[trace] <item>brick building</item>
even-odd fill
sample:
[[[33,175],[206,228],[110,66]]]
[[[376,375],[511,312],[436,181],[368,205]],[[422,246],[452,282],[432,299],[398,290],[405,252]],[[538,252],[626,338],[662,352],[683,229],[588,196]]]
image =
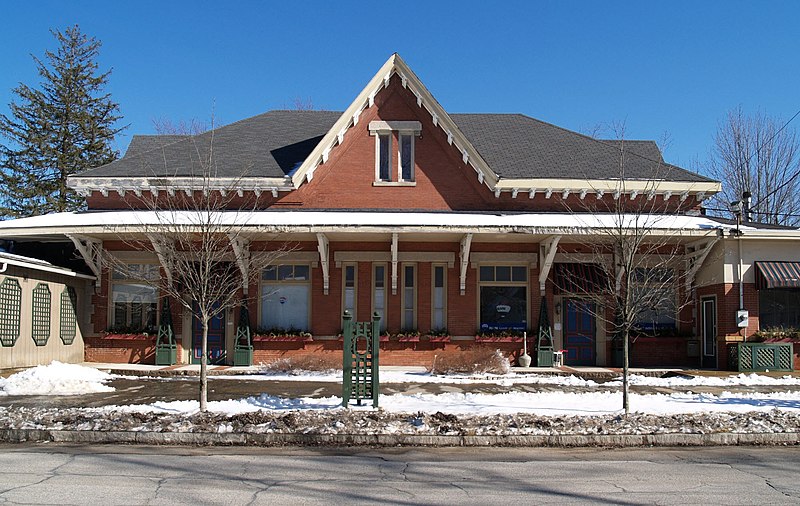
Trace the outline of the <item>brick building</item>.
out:
[[[498,347],[513,357],[522,351],[521,333],[528,331],[531,354],[540,328],[552,329],[554,349],[564,349],[567,365],[614,365],[616,345],[602,301],[592,297],[610,278],[600,263],[616,264],[613,248],[597,248],[615,228],[647,227],[646,260],[632,274],[641,298],[657,292],[660,298],[639,315],[632,364],[725,367],[724,345],[753,334],[765,318],[774,325],[799,325],[800,303],[792,276],[800,232],[795,230],[736,223],[704,216],[702,201],[720,190],[720,183],[665,162],[653,141],[598,140],[518,114],[449,114],[398,55],[392,55],[345,111],[272,111],[201,134],[181,136],[135,136],[122,159],[69,178],[69,186],[87,197],[88,210],[0,222],[0,238],[20,248],[69,243],[80,254],[96,281],[81,319],[86,361],[155,361],[155,335],[164,313],[162,292],[122,270],[112,272],[101,259],[108,254],[129,265],[131,271],[163,278],[166,269],[155,247],[131,248],[132,240],[161,223],[151,206],[211,193],[225,199],[224,219],[236,220],[249,239],[231,250],[231,263],[241,256],[290,244],[289,252],[244,287],[229,287],[241,293],[252,318],[253,363],[267,362],[288,354],[341,353],[341,314],[347,309],[359,320],[381,315],[383,364],[428,364],[443,350],[479,346]],[[194,316],[173,302],[171,309],[179,363],[198,360],[198,334]],[[211,356],[218,363],[232,363],[237,341],[237,312],[231,309],[215,320]],[[741,309],[749,309],[749,320],[737,320]],[[778,261],[784,270],[768,268]]]

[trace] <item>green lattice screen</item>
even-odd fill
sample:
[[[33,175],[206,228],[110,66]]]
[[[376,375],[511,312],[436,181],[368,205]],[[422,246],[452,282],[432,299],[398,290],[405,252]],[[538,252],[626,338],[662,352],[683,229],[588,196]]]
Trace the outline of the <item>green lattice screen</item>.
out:
[[[32,338],[37,346],[42,346],[46,345],[50,335],[51,305],[51,293],[47,284],[39,283],[33,291],[32,304]]]
[[[60,338],[65,345],[72,345],[77,333],[77,317],[76,313],[77,301],[77,296],[74,288],[69,286],[64,289],[61,295],[60,316]]]
[[[0,286],[0,345],[9,347],[14,345],[19,336],[20,332],[21,298],[21,287],[16,279],[6,278]]]

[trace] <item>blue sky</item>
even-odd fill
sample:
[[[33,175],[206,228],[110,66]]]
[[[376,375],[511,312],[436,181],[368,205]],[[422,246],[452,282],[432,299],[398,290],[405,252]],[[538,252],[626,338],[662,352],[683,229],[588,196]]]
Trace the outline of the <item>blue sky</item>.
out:
[[[800,2],[682,1],[658,2],[414,1],[393,2],[309,1],[260,2],[74,1],[5,1],[0,24],[0,113],[7,113],[13,87],[20,82],[31,84],[38,80],[30,56],[56,46],[48,30],[78,23],[83,31],[103,41],[100,66],[114,69],[108,88],[130,127],[117,143],[124,150],[132,133],[153,133],[153,119],[208,121],[212,111],[219,125],[278,108],[291,108],[296,98],[312,102],[317,109],[343,110],[391,54],[397,50],[448,112],[520,112],[576,131],[589,132],[602,125],[624,122],[627,138],[667,139],[666,160],[695,170],[707,157],[719,121],[735,106],[788,119],[800,108],[800,37],[798,33]]]

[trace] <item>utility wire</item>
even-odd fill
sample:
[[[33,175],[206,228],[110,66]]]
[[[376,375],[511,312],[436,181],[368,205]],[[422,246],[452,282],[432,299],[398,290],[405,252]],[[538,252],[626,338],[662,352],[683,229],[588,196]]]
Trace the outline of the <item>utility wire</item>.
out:
[[[800,176],[800,170],[798,170],[789,178],[777,187],[772,190],[765,195],[761,197],[759,201],[749,207],[751,211],[756,208],[768,198],[786,186],[799,176]],[[800,114],[800,110],[798,110],[790,119],[767,140],[764,144],[769,144],[773,140]],[[746,161],[741,164],[738,170],[741,170],[745,164],[749,164],[752,157],[755,153],[750,153]],[[763,215],[768,213],[759,213]]]

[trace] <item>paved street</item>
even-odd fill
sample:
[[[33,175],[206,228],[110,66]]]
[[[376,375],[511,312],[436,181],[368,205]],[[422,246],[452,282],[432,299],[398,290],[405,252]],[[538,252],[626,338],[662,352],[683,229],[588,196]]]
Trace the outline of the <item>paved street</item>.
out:
[[[49,444],[0,446],[0,502],[6,504],[364,504],[379,501],[395,504],[722,504],[800,504],[800,482],[796,479],[800,458],[799,448],[727,447],[723,448],[606,450],[602,449],[366,449],[115,447],[72,447]]]

